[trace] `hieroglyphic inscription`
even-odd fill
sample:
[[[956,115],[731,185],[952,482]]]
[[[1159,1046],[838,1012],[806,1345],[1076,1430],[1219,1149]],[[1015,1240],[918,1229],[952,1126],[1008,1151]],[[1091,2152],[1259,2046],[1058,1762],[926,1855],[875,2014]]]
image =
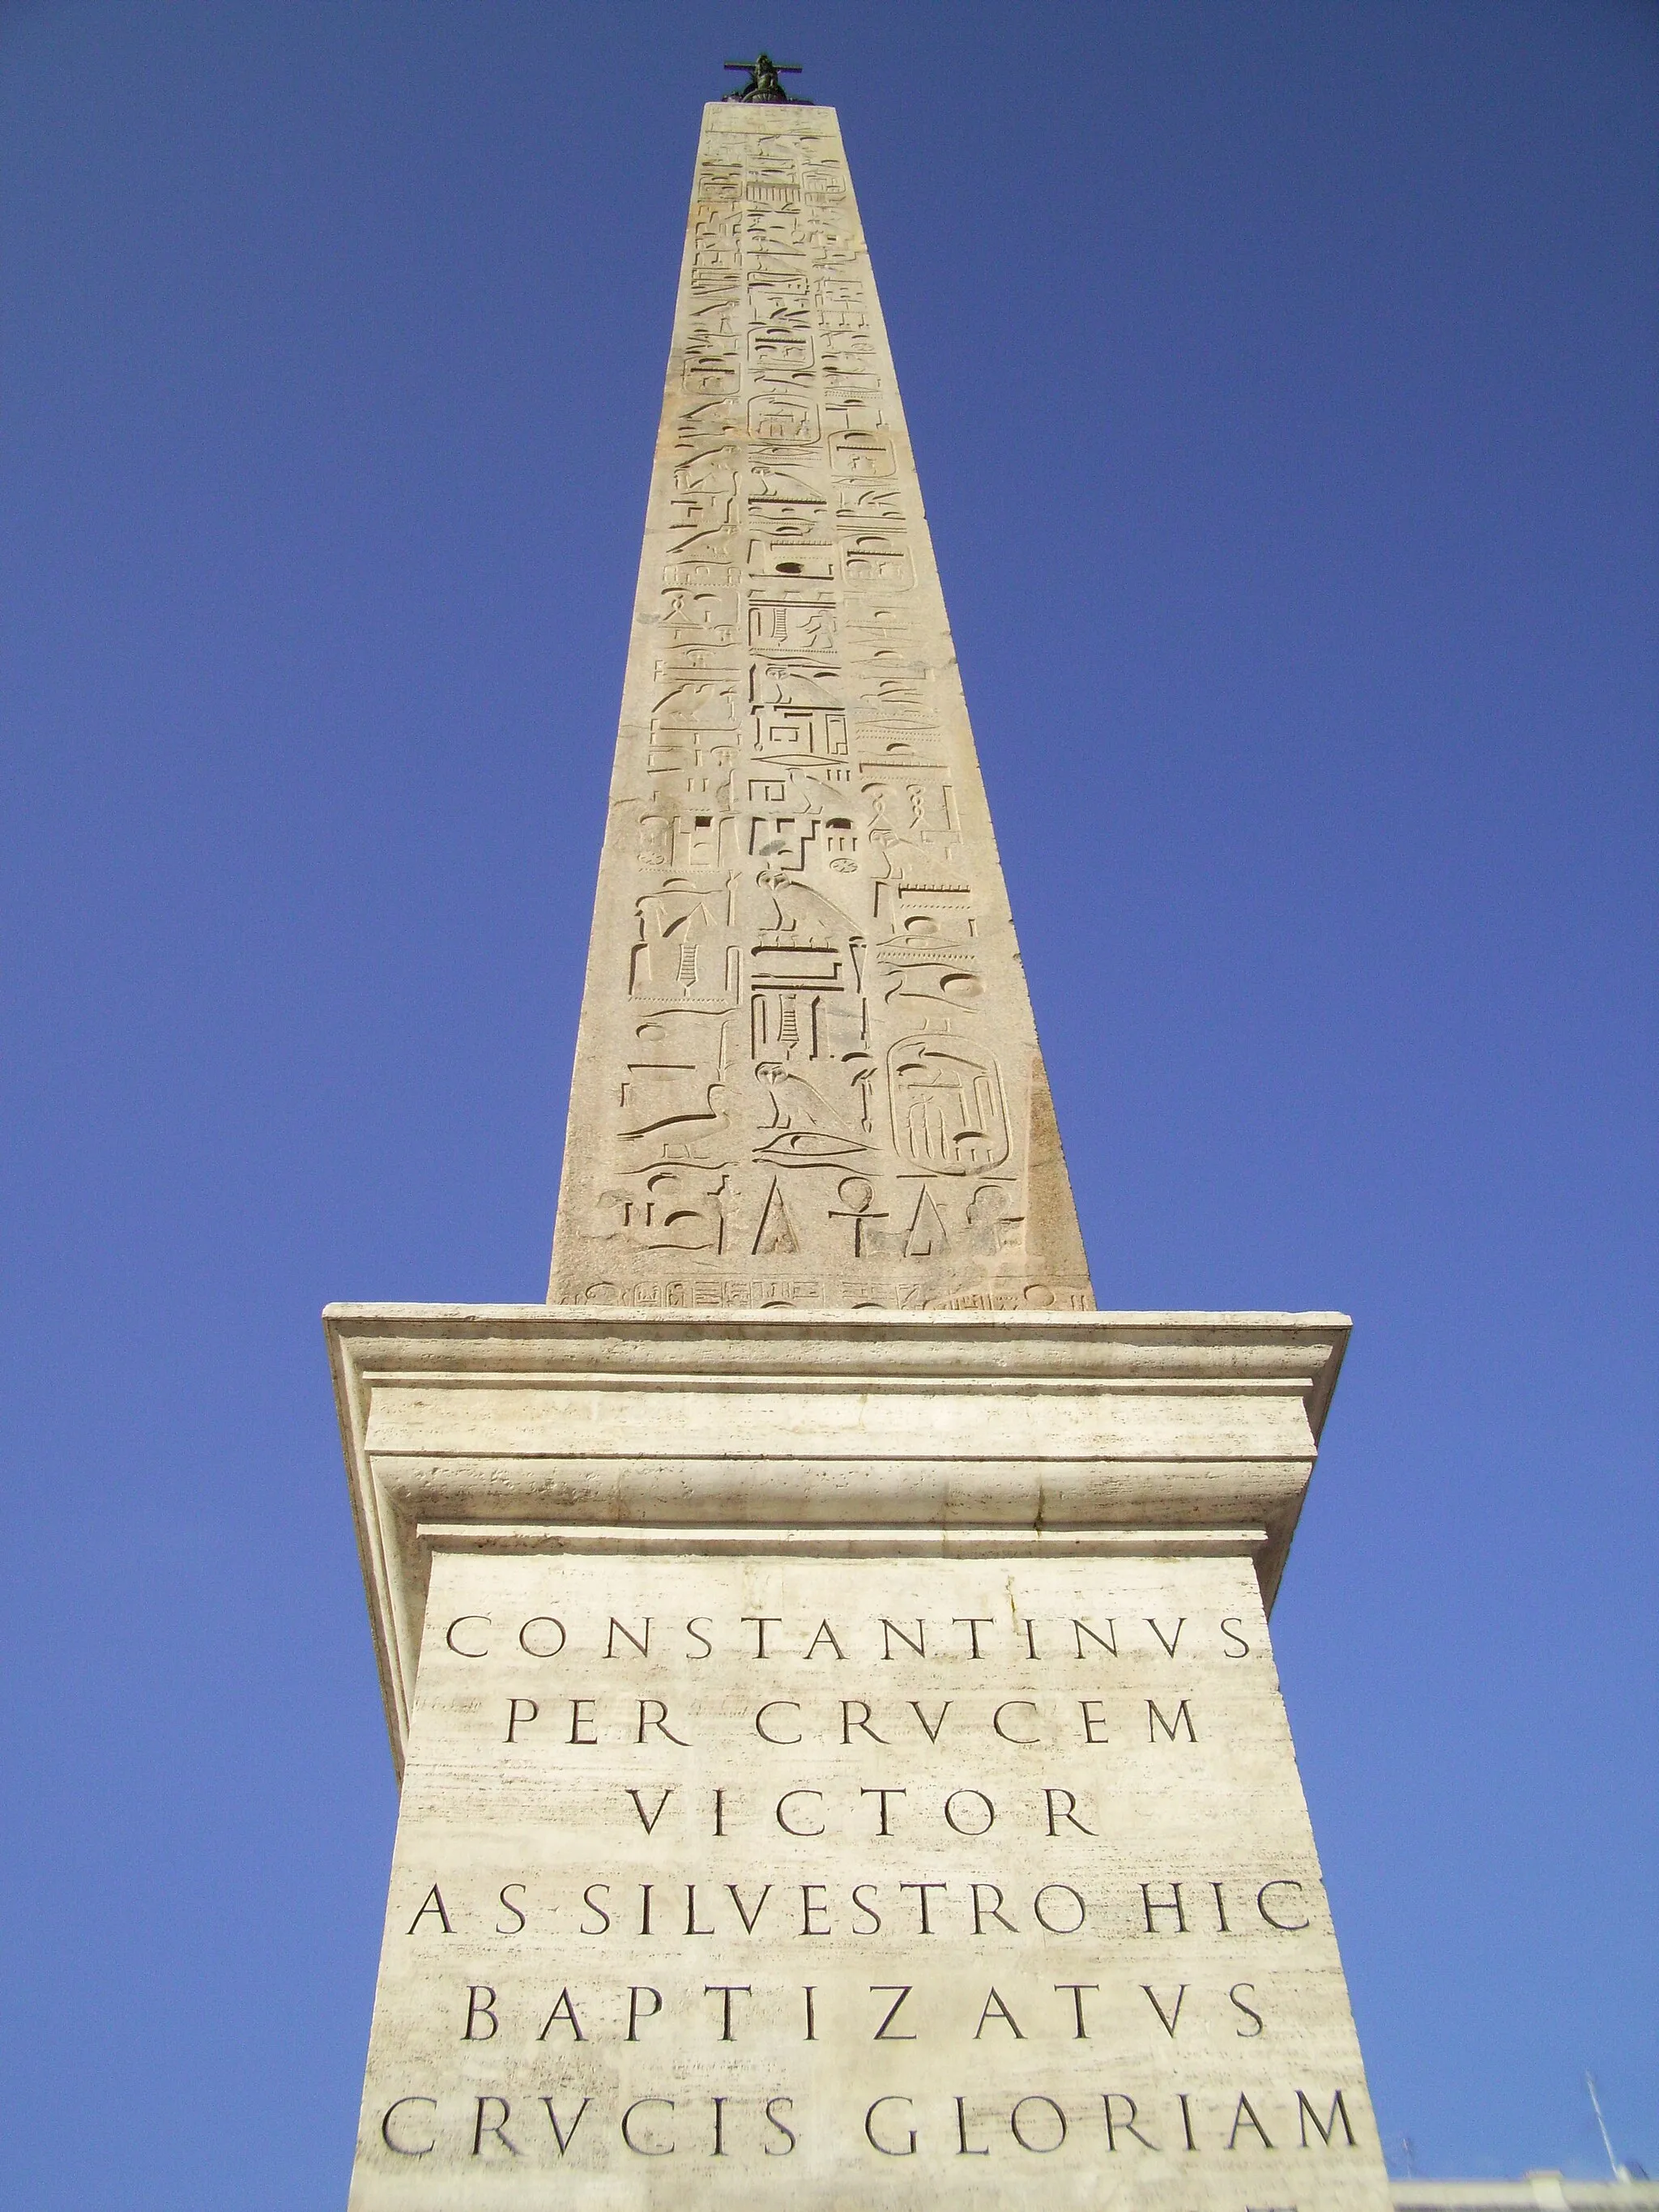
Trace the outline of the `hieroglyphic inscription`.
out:
[[[834,112],[711,106],[703,124],[653,477],[577,1055],[550,1295],[559,1302],[653,1305],[1083,1307],[1093,1304],[884,328]]]

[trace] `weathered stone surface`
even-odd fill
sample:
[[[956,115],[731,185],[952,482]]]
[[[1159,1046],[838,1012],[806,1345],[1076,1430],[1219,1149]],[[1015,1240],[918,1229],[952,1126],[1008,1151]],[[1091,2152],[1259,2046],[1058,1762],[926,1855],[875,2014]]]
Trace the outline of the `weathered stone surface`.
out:
[[[659,2202],[991,2203],[1031,2187],[1078,2204],[1115,2185],[1170,2210],[1382,2206],[1382,2160],[1273,1664],[1265,1613],[1310,1474],[1347,1328],[1338,1316],[660,1316],[552,1309],[339,1308],[328,1324],[404,1796],[352,2200],[356,2208]]]
[[[556,1302],[644,1306],[1088,1308],[1093,1302],[882,317],[833,109],[713,104],[705,111],[647,522],[575,1066],[550,1297]]]
[[[434,1563],[388,1920],[356,2201],[368,2206],[488,2202],[884,2203],[1091,2202],[1115,2184],[1138,2203],[1237,2207],[1265,2195],[1306,2207],[1368,2203],[1380,2167],[1358,2055],[1249,1559],[492,1558],[442,1553]]]

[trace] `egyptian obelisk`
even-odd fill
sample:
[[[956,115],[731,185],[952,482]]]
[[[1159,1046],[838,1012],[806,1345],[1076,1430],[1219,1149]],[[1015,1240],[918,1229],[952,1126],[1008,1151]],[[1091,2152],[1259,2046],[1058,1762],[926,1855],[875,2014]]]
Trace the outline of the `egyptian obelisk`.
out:
[[[711,106],[700,145],[647,520],[579,1038],[550,1297],[556,1302],[647,1306],[1079,1309],[1093,1302],[887,339],[834,112],[802,106],[730,101]]]
[[[355,2212],[541,2206],[974,2207],[1117,2197],[1152,2212],[1385,2212],[1384,2168],[1267,1628],[1348,1333],[1340,1315],[1096,1312],[886,339],[834,111],[792,100],[764,55],[741,94],[705,110],[653,476],[575,1066],[549,1302],[542,1306],[331,1306],[325,1321],[401,1802],[350,2203]]]

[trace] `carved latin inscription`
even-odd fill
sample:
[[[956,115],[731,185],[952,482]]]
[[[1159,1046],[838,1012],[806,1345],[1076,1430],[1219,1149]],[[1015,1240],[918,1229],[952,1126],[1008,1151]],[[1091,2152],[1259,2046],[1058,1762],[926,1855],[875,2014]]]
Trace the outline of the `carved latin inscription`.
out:
[[[1378,2202],[1379,2152],[1251,1567],[1245,1559],[1095,1563],[477,1558],[434,1562],[362,2120],[354,2204],[637,2203],[659,2169],[684,2203],[1014,2203],[1037,2185],[1063,2203],[1098,2202],[1103,2184],[1189,2212],[1348,2212]],[[793,1182],[770,1183],[767,1235],[795,1235]]]

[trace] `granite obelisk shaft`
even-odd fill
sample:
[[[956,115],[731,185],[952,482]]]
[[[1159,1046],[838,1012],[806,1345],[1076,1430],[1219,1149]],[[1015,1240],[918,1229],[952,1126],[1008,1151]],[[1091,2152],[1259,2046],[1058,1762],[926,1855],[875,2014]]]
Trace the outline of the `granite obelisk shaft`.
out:
[[[1085,1309],[1094,1304],[884,324],[835,113],[828,108],[714,103],[705,110],[650,496],[580,1030],[550,1294],[555,1303],[653,1307]]]

